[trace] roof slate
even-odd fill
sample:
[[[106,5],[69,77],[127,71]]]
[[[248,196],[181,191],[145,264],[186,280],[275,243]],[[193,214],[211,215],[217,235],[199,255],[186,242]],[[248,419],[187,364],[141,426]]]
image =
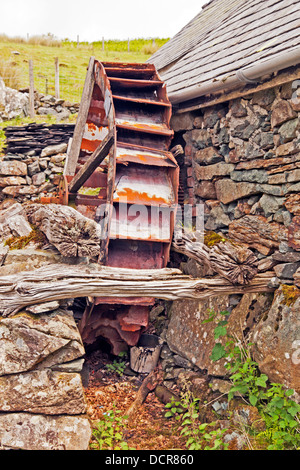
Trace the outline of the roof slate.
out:
[[[241,69],[256,64],[281,56],[300,47],[300,0],[213,0],[192,20],[177,34],[147,61],[153,63],[166,83],[169,94],[185,91],[192,87],[211,83],[217,80],[223,80]]]

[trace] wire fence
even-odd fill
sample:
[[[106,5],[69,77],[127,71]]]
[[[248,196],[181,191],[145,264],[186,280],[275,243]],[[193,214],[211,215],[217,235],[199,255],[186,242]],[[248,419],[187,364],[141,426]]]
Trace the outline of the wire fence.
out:
[[[58,96],[55,84],[55,74],[46,74],[36,73],[34,76],[34,90],[40,94],[55,96],[63,99],[72,103],[80,103],[85,78],[73,75],[67,76],[59,75],[59,92]],[[2,75],[0,72],[0,76],[4,81],[5,85],[10,88],[16,89],[21,91],[28,90],[29,92],[29,73],[19,73],[17,77],[13,74],[9,75]]]
[[[33,89],[41,94],[54,96],[74,104],[80,102],[88,64],[89,57],[94,56],[106,62],[143,62],[165,43],[167,39],[154,38],[142,39],[130,39],[122,41],[108,40],[103,39],[89,44],[79,42],[79,36],[77,42],[61,42],[58,46],[57,41],[51,42],[53,38],[49,36],[33,38],[28,38],[24,43],[31,49],[21,49],[18,37],[8,49],[4,46],[9,39],[0,34],[0,42],[3,47],[3,53],[0,59],[0,76],[4,81],[7,87],[19,90]],[[32,62],[33,75],[31,86],[29,69]],[[54,47],[46,47],[42,50],[45,45]]]
[[[94,55],[105,61],[143,61],[154,53],[167,40],[163,39],[149,40],[144,39],[123,41],[103,40],[90,45],[84,45],[83,43],[73,44],[69,44],[67,50],[64,47],[58,48],[56,52],[58,56],[61,48],[61,53],[59,58],[55,58],[53,53],[48,51],[49,58],[41,52],[40,56],[35,50],[32,57],[34,80],[34,88],[38,93],[55,95],[56,89],[56,73],[55,60],[58,60],[59,79],[58,80],[60,97],[70,102],[77,103],[80,101],[85,79],[86,69],[88,62],[87,57]],[[18,89],[25,89],[30,87],[28,65],[31,58],[29,54],[14,49],[6,59],[0,57],[0,77],[4,79],[5,85],[11,88]]]
[[[18,51],[18,43],[15,44],[16,49],[5,53],[0,59],[0,76],[8,87],[16,89],[25,89],[30,87],[28,64],[33,60],[34,88],[38,93],[55,95],[56,89],[55,55],[59,55],[59,92],[62,99],[75,103],[80,102],[85,79],[86,69],[89,57],[93,55],[104,61],[143,62],[165,43],[168,39],[129,39],[125,41],[103,40],[91,44],[79,43],[79,37],[77,43],[68,42],[52,48],[48,47],[39,54],[37,47],[42,44],[41,38],[37,38],[41,42],[37,42],[37,46],[32,52],[32,58],[30,51],[22,50]],[[45,36],[45,40],[49,41],[51,38]],[[32,44],[27,39],[28,47]]]

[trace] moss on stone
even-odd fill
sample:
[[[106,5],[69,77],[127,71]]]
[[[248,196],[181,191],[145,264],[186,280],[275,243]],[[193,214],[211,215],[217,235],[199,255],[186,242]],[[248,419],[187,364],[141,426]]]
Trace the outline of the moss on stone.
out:
[[[24,249],[29,243],[34,242],[37,246],[37,248],[41,248],[45,242],[46,238],[44,234],[36,227],[32,225],[31,226],[32,230],[29,235],[21,237],[11,237],[5,241],[5,245],[10,247],[8,248],[11,250]]]
[[[13,315],[9,318],[14,319],[21,317],[30,318],[28,319],[34,320],[38,320],[38,315],[31,314],[31,313],[24,310],[22,310],[17,313]]]
[[[82,187],[78,192],[79,194],[89,196],[98,196],[99,193],[102,188],[101,187],[95,188],[86,187]]]
[[[225,241],[229,241],[220,235],[212,231],[207,231],[209,232],[205,232],[204,241],[205,245],[209,247],[212,247],[217,244],[227,242]]]
[[[292,285],[282,285],[282,291],[284,298],[283,303],[288,306],[292,306],[300,296],[300,291],[296,286]]]

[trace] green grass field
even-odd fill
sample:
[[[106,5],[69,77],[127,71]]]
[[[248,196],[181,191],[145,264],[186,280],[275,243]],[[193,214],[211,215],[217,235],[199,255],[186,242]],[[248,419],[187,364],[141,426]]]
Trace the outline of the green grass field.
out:
[[[169,39],[155,39],[155,46],[152,39],[135,39],[130,41],[130,52],[128,52],[128,42],[112,40],[105,42],[105,51],[102,50],[102,41],[91,44],[81,42],[77,48],[77,43],[68,41],[57,41],[48,36],[33,38],[28,42],[19,38],[9,38],[0,34],[0,74],[4,79],[7,86],[18,89],[27,88],[29,84],[29,60],[33,59],[35,89],[41,93],[55,94],[55,87],[54,83],[55,71],[54,65],[56,56],[59,58],[60,70],[60,97],[73,103],[80,102],[89,58],[93,55],[97,60],[108,61],[141,63],[145,61]],[[54,116],[36,116],[33,121],[29,118],[19,117],[11,121],[0,123],[0,155],[2,154],[5,142],[5,134],[3,129],[8,126],[18,126],[32,122],[46,122],[50,124],[56,122]],[[68,121],[75,122],[77,115],[71,115]]]
[[[102,41],[90,44],[81,42],[78,47],[76,43],[68,41],[55,42],[51,45],[41,45],[42,41],[30,42],[14,40],[0,36],[0,74],[5,80],[7,86],[20,89],[28,87],[29,81],[28,75],[29,60],[33,59],[34,71],[35,89],[41,93],[55,94],[54,80],[55,72],[54,66],[55,58],[59,57],[60,71],[60,92],[61,98],[73,102],[79,102],[80,100],[88,63],[91,56],[103,61],[132,62],[144,62],[160,47],[165,43],[168,39],[156,39],[153,47],[152,40],[136,39],[130,41],[130,52],[127,51],[128,46],[127,41],[105,41],[105,51],[102,50]]]

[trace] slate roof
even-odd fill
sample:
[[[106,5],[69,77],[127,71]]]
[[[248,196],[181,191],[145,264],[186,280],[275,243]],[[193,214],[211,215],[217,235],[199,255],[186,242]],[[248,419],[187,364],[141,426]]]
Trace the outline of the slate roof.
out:
[[[154,63],[162,78],[166,83],[169,96],[172,102],[172,94],[181,92],[197,86],[212,83],[217,80],[223,80],[239,70],[252,65],[261,63],[270,59],[283,56],[288,52],[300,48],[300,0],[213,0],[177,34],[151,57],[148,62]]]

